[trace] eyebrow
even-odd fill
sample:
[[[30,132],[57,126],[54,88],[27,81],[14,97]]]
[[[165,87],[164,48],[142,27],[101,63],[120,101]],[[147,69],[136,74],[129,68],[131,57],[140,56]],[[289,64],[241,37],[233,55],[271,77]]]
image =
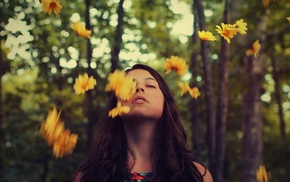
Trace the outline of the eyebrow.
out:
[[[157,82],[158,81],[154,78],[148,77],[149,78],[145,78],[145,80],[152,80]]]

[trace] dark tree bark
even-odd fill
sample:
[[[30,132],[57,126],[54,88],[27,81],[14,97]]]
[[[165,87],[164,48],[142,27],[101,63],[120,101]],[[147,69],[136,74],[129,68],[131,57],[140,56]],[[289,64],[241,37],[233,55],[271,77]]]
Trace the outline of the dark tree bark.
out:
[[[191,99],[189,103],[189,108],[192,108],[191,113],[191,121],[192,125],[191,126],[192,136],[191,140],[193,148],[195,153],[195,157],[197,161],[200,161],[201,144],[200,131],[200,122],[198,114],[198,100],[194,99]],[[193,32],[189,46],[190,48],[188,49],[192,49],[193,45],[197,45],[198,41],[197,31],[197,18],[196,7],[193,2],[192,5],[192,11],[194,16],[193,25]],[[192,74],[193,79],[197,76],[196,71],[198,51],[197,50],[193,50],[191,54],[190,65],[190,71]],[[198,87],[196,79],[194,79],[191,86],[194,87]]]
[[[87,128],[87,141],[88,146],[90,145],[92,137],[92,133],[93,133],[92,129],[95,123],[94,113],[94,109],[93,100],[92,91],[88,91],[86,92],[85,107],[85,113],[87,117],[88,121]],[[92,45],[90,39],[87,39],[87,62],[89,66],[88,65],[87,72],[89,76],[94,75],[94,72],[90,65],[91,65],[92,57]],[[90,0],[86,0],[85,2],[86,6],[85,15],[85,19],[86,29],[90,30],[91,28],[90,21],[89,10],[91,5],[91,1]]]
[[[123,28],[124,24],[124,19],[123,21],[124,14],[124,10],[123,6],[124,0],[120,0],[117,11],[118,17],[118,22],[114,36],[112,51],[111,56],[111,72],[115,72],[113,71],[119,68],[119,54],[121,49],[122,43]]]
[[[210,59],[208,55],[209,55],[209,46],[207,42],[205,41],[201,41],[201,53],[203,64],[204,78],[205,82],[204,89],[206,104],[206,110],[207,132],[207,140],[208,148],[209,164],[209,168],[212,173],[215,174],[215,169],[214,167],[216,162],[215,151],[216,151],[215,132],[214,100],[213,96],[212,79],[212,71]],[[197,9],[198,17],[198,21],[199,29],[202,30],[206,30],[206,25],[205,20],[204,9],[202,4],[202,0],[194,0],[194,3]]]
[[[226,128],[228,108],[228,88],[227,90],[228,84],[228,67],[230,56],[229,54],[230,50],[229,45],[223,38],[221,41],[221,46],[218,65],[219,69],[218,76],[219,80],[218,85],[218,98],[217,102],[216,125],[216,159],[215,174],[214,174],[216,182],[221,182],[223,181],[224,167],[225,145],[225,140]],[[228,0],[226,0],[225,3],[225,7],[224,11],[223,20],[224,23],[228,23]]]
[[[261,99],[260,99],[264,74],[263,67],[264,57],[262,53],[263,44],[266,44],[264,32],[266,32],[267,28],[268,20],[268,12],[267,10],[264,16],[259,17],[257,25],[253,37],[259,37],[261,44],[261,49],[258,57],[249,56],[245,61],[245,84],[242,101],[243,114],[242,129],[243,133],[242,144],[242,162],[241,181],[256,182],[256,171],[259,166],[263,164],[263,129],[262,110],[261,112],[262,104]]]
[[[283,110],[281,97],[280,90],[280,83],[277,68],[276,64],[276,60],[274,56],[272,54],[270,60],[271,58],[272,72],[273,78],[275,85],[274,84],[275,92],[274,94],[277,102],[278,108],[278,113],[280,124],[280,131],[281,137],[284,141],[286,137],[285,124],[284,115]]]

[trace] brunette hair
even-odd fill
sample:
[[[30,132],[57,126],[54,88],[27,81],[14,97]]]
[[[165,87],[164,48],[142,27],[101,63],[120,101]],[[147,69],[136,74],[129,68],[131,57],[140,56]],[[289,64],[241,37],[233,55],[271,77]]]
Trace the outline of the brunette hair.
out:
[[[125,71],[128,72],[137,69],[142,69],[148,71],[157,81],[164,96],[164,107],[162,115],[157,124],[155,140],[152,153],[154,163],[153,164],[153,181],[159,182],[163,181],[170,182],[202,182],[203,178],[201,174],[193,163],[194,159],[192,153],[187,147],[187,139],[185,131],[181,121],[177,107],[173,96],[165,81],[159,73],[150,67],[142,64],[137,64]],[[112,118],[108,117],[108,112],[117,105],[117,99],[113,93],[112,93],[102,119],[97,124],[95,134],[93,138],[87,158],[77,171],[77,173],[80,177],[80,181],[89,182],[97,181],[100,182],[119,182],[130,181],[130,169],[127,163],[127,143],[124,131],[123,122],[121,118],[119,117]]]

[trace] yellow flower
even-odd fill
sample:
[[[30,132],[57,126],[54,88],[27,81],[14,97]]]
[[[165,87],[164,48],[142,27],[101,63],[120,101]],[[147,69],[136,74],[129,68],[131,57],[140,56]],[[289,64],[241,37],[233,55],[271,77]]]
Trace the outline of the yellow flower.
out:
[[[183,75],[187,72],[187,69],[188,67],[185,61],[181,58],[177,56],[171,56],[171,58],[167,58],[165,63],[164,64],[164,68],[166,69],[166,73],[164,74],[167,74],[171,72],[172,71],[176,71],[178,75],[182,76]]]
[[[267,7],[269,4],[270,0],[262,0],[262,3],[264,7]]]
[[[70,131],[68,130],[64,130],[61,135],[60,135],[58,139],[53,145],[53,153],[56,158],[60,157],[64,157],[62,156],[72,153],[72,151],[76,144],[78,139],[78,135],[74,134],[70,134]]]
[[[181,97],[184,93],[188,92],[191,96],[192,98],[197,99],[200,94],[199,89],[196,87],[190,88],[189,84],[187,83],[189,82],[180,82],[179,85],[181,89]]]
[[[256,177],[258,182],[268,182],[268,179],[266,170],[265,166],[262,165],[261,164],[256,172]]]
[[[210,41],[215,41],[216,40],[215,36],[212,36],[214,35],[210,32],[208,31],[204,32],[206,31],[198,31],[198,35],[201,40]]]
[[[79,22],[74,23],[73,28],[76,33],[80,36],[87,38],[90,38],[91,32],[91,31],[86,29],[84,24],[82,22],[78,21]]]
[[[230,43],[230,39],[234,37],[234,35],[237,33],[237,29],[233,26],[235,25],[227,24],[222,23],[221,26],[217,25],[216,24],[216,29],[217,33],[218,33],[229,43]]]
[[[254,55],[255,58],[258,56],[260,48],[261,48],[261,46],[259,42],[259,40],[256,40],[253,44],[251,49],[248,49],[246,52],[246,54],[247,56]]]
[[[130,107],[126,106],[121,106],[121,102],[118,102],[116,107],[109,111],[108,116],[113,118],[119,115],[126,114],[130,111]]]
[[[192,98],[197,99],[200,95],[199,89],[196,87],[194,87],[189,90],[189,94],[190,94]]]
[[[77,79],[76,78],[75,83],[73,87],[75,91],[75,94],[78,95],[83,94],[87,91],[93,89],[97,83],[95,79],[94,80],[93,76],[88,77],[88,74],[86,73],[82,74],[84,75],[79,75]]]
[[[114,91],[116,96],[122,99],[123,100],[128,100],[132,97],[136,90],[136,86],[137,84],[133,79],[132,77],[126,75],[126,74],[124,71],[116,70],[108,76],[108,82],[105,88],[106,91]]]
[[[67,154],[71,153],[76,144],[78,137],[76,134],[70,134],[69,130],[65,129],[64,124],[64,123],[59,120],[60,115],[60,111],[59,114],[54,106],[53,111],[50,111],[45,121],[41,125],[40,132],[41,136],[45,139],[49,147],[53,145],[53,153],[55,157],[62,157]]]
[[[52,11],[52,9],[57,16],[59,14],[61,9],[62,9],[62,7],[60,3],[61,2],[59,2],[55,0],[41,0],[41,2],[44,12],[49,13],[47,14],[51,14]]]
[[[239,33],[243,35],[244,34],[246,34],[247,27],[247,23],[242,20],[244,19],[239,19],[241,20],[237,20],[235,24],[234,25],[234,26],[237,30]]]
[[[189,86],[188,82],[179,82],[179,85],[181,89],[181,94],[179,95],[183,96],[182,95],[190,90],[190,86]]]
[[[290,24],[290,16],[288,17],[285,18],[289,21]]]

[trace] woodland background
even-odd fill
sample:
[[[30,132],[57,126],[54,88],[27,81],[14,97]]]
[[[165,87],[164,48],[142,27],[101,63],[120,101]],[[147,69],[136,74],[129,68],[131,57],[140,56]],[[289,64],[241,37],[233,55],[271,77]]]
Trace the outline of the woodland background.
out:
[[[290,0],[272,0],[267,8],[262,5],[262,1],[244,0],[131,0],[86,0],[60,1],[63,7],[59,15],[49,14],[43,12],[38,1],[32,0],[1,0],[0,5],[1,9],[0,36],[0,143],[0,181],[72,181],[74,170],[85,157],[92,134],[91,129],[102,113],[107,99],[107,94],[104,90],[108,74],[117,68],[122,69],[138,62],[147,64],[157,69],[165,78],[175,95],[189,138],[189,144],[196,152],[197,160],[206,165],[212,173],[216,182],[256,182],[256,171],[260,165],[265,165],[272,182],[285,182],[290,180],[290,147],[289,143],[290,137],[290,81],[289,77],[290,67],[290,24],[286,19],[290,14]],[[61,118],[65,123],[66,128],[79,135],[78,143],[72,154],[63,158],[54,158],[51,150],[39,135],[40,126],[49,111],[54,106],[62,110]],[[196,101],[188,96],[181,96],[177,84],[180,78],[173,74],[164,75],[163,62],[172,55],[180,56],[185,59],[190,67],[190,72],[181,79],[190,81],[190,85],[199,87],[201,95]],[[247,35],[238,35],[228,44],[215,33],[215,27],[223,22],[232,24],[242,18],[248,23]],[[96,88],[81,96],[76,96],[73,90],[74,78],[86,72],[97,80]],[[91,39],[79,38],[71,27],[71,22],[80,20],[86,23],[86,27],[92,31]],[[214,42],[203,42],[196,36],[199,29],[213,32],[219,39]],[[254,40],[259,40],[262,46],[257,58],[245,55],[245,51],[250,48]],[[181,25],[180,20],[188,18],[185,24]],[[188,33],[178,33],[178,29],[184,31]]]

